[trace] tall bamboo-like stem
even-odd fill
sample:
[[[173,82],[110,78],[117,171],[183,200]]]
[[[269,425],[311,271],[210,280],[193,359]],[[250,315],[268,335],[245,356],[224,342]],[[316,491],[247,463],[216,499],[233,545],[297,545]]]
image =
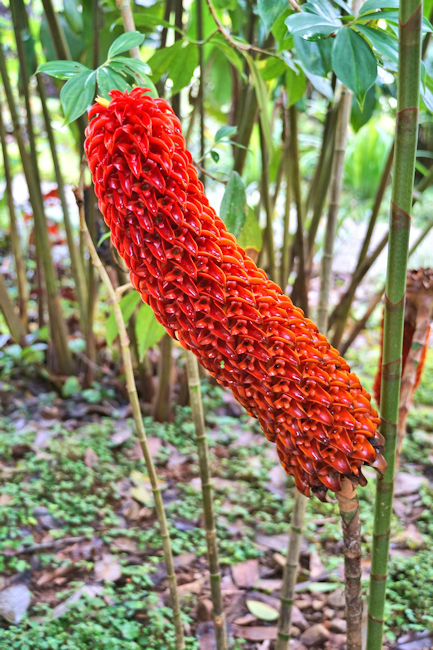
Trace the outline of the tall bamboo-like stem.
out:
[[[362,317],[354,324],[347,337],[340,347],[340,354],[343,356],[363,329],[364,329],[370,317],[379,303],[385,290],[384,286],[372,299]],[[431,221],[422,231],[410,248],[408,256],[410,258],[428,234],[433,228],[433,221]]]
[[[3,83],[14,129],[15,137],[19,148],[23,169],[27,184],[35,221],[35,228],[39,251],[42,261],[50,321],[50,332],[56,354],[58,369],[63,374],[70,374],[73,370],[72,357],[68,345],[67,330],[63,312],[60,303],[57,286],[57,282],[43,205],[41,191],[37,175],[25,145],[24,137],[19,120],[15,102],[6,68],[6,61],[2,44],[0,42],[0,73]],[[29,132],[29,139],[33,134]]]
[[[352,94],[347,88],[343,87],[341,96],[337,121],[335,147],[332,170],[330,196],[321,271],[321,281],[317,314],[317,321],[323,332],[327,330],[329,299],[332,275],[332,262],[334,245],[343,178],[345,153],[346,153],[347,129],[350,117]]]
[[[14,259],[17,282],[18,294],[18,307],[23,330],[27,333],[28,327],[28,287],[26,277],[26,270],[22,252],[18,229],[13,196],[12,177],[7,148],[6,136],[6,132],[3,120],[2,106],[0,102],[0,138],[3,156],[5,180],[5,188],[9,214],[10,216],[10,228],[11,246]]]
[[[297,296],[292,296],[303,310],[306,316],[308,315],[308,289],[306,279],[304,236],[304,220],[299,161],[298,134],[298,123],[296,106],[292,105],[289,109],[290,137],[290,151],[293,193],[295,201],[297,217],[296,244],[296,250],[298,259],[297,278],[294,288],[294,292]]]
[[[87,290],[84,269],[75,238],[71,221],[67,202],[64,182],[57,151],[54,133],[51,123],[51,119],[47,105],[45,88],[42,79],[37,74],[37,83],[44,119],[46,131],[51,153],[57,186],[62,210],[67,242],[71,263],[71,269],[77,295],[77,299],[79,311],[80,321],[83,333],[86,332],[87,316]]]
[[[390,216],[387,277],[386,281],[381,396],[381,431],[385,438],[385,456],[388,466],[383,478],[377,480],[377,486],[370,586],[367,643],[368,650],[378,650],[382,648],[387,574],[395,467],[395,454],[401,375],[401,363],[406,275],[416,149],[417,142],[421,42],[422,6],[421,0],[401,0],[399,17],[400,23],[399,45],[398,90],[395,155]]]
[[[84,168],[81,174],[80,186],[76,192],[76,196],[80,218],[80,227],[90,254],[91,259],[105,287],[112,306],[118,330],[127,389],[138,439],[143,455],[152,489],[162,542],[164,559],[166,567],[176,635],[176,650],[181,650],[185,647],[183,629],[170,539],[162,497],[155,468],[149,448],[143,422],[135,383],[128,337],[119,302],[119,295],[114,288],[107,272],[98,255],[85,221],[83,188]]]
[[[213,504],[211,477],[208,454],[208,448],[205,429],[203,410],[200,388],[200,383],[197,359],[191,352],[187,350],[186,355],[188,382],[193,421],[195,428],[202,493],[204,520],[210,576],[211,595],[213,607],[213,616],[216,646],[217,650],[226,650],[228,646],[225,616],[223,606],[223,600],[221,588],[221,575],[218,554],[216,526]]]
[[[285,189],[285,203],[283,229],[283,242],[281,254],[280,279],[280,285],[283,291],[285,291],[288,279],[289,271],[290,225],[290,216],[292,191],[291,184],[291,163],[288,155],[286,156],[285,163],[285,180],[286,184]],[[286,137],[290,138],[290,134]]]
[[[172,351],[173,344],[172,339],[169,335],[164,335],[159,345],[158,383],[153,411],[153,417],[158,421],[163,422],[169,419],[171,411],[171,393]]]
[[[269,183],[269,155],[265,137],[264,136],[261,121],[259,118],[259,125],[260,141],[262,165],[261,180],[261,187],[266,216],[265,242],[266,242],[268,269],[269,275],[272,280],[275,280],[275,258],[272,210]]]
[[[357,272],[362,268],[366,259],[368,250],[383,199],[390,177],[394,153],[394,145],[392,145],[385,164],[376,194],[370,217],[369,222],[359,254],[355,268],[354,276],[357,276]],[[338,347],[341,341],[348,315],[358,284],[352,280],[343,298],[334,309],[329,318],[329,325],[330,329],[335,323],[332,341],[333,346]]]
[[[3,315],[12,338],[15,342],[23,346],[26,344],[25,339],[25,332],[22,323],[15,310],[15,307],[9,295],[4,277],[0,273],[0,311]]]
[[[174,38],[175,42],[181,39],[182,37],[181,31],[183,27],[183,0],[174,0],[175,26],[177,28],[174,32]],[[171,101],[172,107],[177,116],[180,118],[181,114],[181,95],[179,91],[172,97]]]
[[[130,0],[116,0],[117,7],[120,11],[124,27],[125,32],[131,31],[135,31],[135,26],[133,17],[131,9],[131,5]],[[131,57],[136,58],[140,58],[139,46],[134,47],[129,50]]]
[[[295,589],[299,567],[299,559],[306,506],[308,499],[302,494],[296,490],[294,504],[291,517],[290,532],[285,567],[284,565],[283,578],[280,600],[280,612],[275,650],[287,650],[290,639],[290,632],[294,600]]]

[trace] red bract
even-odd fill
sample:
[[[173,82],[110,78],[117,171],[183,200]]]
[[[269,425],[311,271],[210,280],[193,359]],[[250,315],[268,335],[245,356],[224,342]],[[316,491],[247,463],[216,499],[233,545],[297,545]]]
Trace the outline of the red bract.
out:
[[[276,443],[278,454],[286,472],[294,476],[297,488],[307,496],[312,491],[324,500],[327,489],[338,491],[342,474],[365,485],[361,469],[364,462],[383,470],[384,462],[379,450],[384,441],[377,431],[379,419],[357,377],[317,328],[245,253],[209,204],[182,135],[179,121],[166,101],[149,97],[145,90],[138,88],[130,92],[112,91],[109,105],[95,104],[90,111],[85,146],[100,208],[111,231],[114,244],[130,270],[131,281],[171,336],[196,355],[201,364],[224,386],[229,387],[248,413],[258,419],[267,439]]]

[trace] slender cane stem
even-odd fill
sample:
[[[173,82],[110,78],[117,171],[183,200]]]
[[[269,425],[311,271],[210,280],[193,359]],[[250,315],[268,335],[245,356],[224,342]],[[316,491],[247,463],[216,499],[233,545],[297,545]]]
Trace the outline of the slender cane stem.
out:
[[[15,342],[21,345],[22,347],[26,345],[25,338],[25,334],[22,322],[20,320],[15,310],[15,307],[9,295],[4,277],[0,273],[0,311],[3,315],[12,338]]]
[[[123,364],[128,394],[131,406],[138,439],[142,451],[153,492],[155,507],[157,514],[162,542],[164,559],[166,567],[176,634],[176,650],[181,650],[185,647],[182,621],[181,617],[171,545],[164,506],[156,472],[148,445],[147,438],[143,423],[134,377],[133,368],[127,332],[119,303],[119,297],[111,282],[110,278],[99,257],[87,227],[84,212],[83,180],[84,176],[83,169],[81,175],[80,186],[76,192],[76,197],[79,210],[80,222],[80,228],[82,232],[93,263],[105,287],[113,307],[114,315],[118,329]]]
[[[287,551],[286,562],[283,573],[283,580],[280,599],[280,613],[275,650],[287,650],[290,637],[290,632],[294,600],[295,589],[299,566],[299,558],[307,499],[308,498],[296,490],[294,505],[291,518],[289,541]]]
[[[213,505],[211,477],[209,465],[208,450],[199,380],[198,363],[193,353],[187,350],[186,355],[188,382],[193,421],[195,428],[203,502],[204,522],[207,546],[210,576],[211,595],[213,606],[213,615],[216,646],[217,650],[226,650],[228,647],[225,617],[223,609],[223,600],[221,588],[221,576],[218,555],[216,526]]]
[[[265,237],[267,252],[268,269],[270,278],[275,280],[275,257],[272,208],[270,195],[269,180],[269,154],[266,141],[263,132],[261,120],[259,118],[259,127],[261,154],[262,162],[261,185],[263,200],[266,216],[266,222]]]
[[[26,277],[26,268],[22,253],[14,202],[12,183],[12,176],[7,148],[6,136],[6,132],[3,120],[2,106],[0,103],[0,138],[3,157],[5,181],[5,188],[8,207],[10,218],[10,228],[11,246],[15,264],[18,292],[18,302],[20,318],[24,331],[28,331],[28,289]]]
[[[381,395],[381,431],[386,440],[384,455],[388,464],[384,477],[377,482],[370,590],[367,641],[367,650],[381,650],[382,644],[386,588],[395,467],[395,455],[401,373],[401,363],[406,276],[416,148],[417,144],[422,12],[422,2],[418,0],[400,0],[400,16],[398,90],[395,155],[390,216],[388,259],[385,302],[383,353]]]

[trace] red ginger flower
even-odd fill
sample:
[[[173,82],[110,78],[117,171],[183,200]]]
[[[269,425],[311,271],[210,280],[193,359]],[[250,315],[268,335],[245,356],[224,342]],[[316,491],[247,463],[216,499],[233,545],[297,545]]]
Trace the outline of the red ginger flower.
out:
[[[109,104],[96,103],[90,110],[85,147],[101,211],[111,231],[112,241],[129,268],[131,281],[170,335],[195,354],[200,362],[221,385],[231,388],[235,397],[260,424],[267,438],[276,443],[278,455],[287,473],[293,475],[298,489],[308,497],[311,490],[324,500],[328,489],[338,492],[342,475],[365,485],[361,469],[364,463],[383,469],[385,462],[379,452],[384,440],[377,430],[379,419],[357,377],[317,328],[245,253],[210,206],[184,141],[179,120],[165,100],[152,98],[140,87],[129,92],[112,91]]]

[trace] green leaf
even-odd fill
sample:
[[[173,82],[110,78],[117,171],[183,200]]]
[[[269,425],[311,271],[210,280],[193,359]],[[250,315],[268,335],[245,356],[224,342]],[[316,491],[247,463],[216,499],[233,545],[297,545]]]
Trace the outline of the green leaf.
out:
[[[386,56],[394,62],[398,62],[398,40],[383,30],[374,28],[364,25],[357,24],[356,29],[369,40],[372,46],[382,55]]]
[[[74,0],[64,0],[64,13],[66,20],[74,33],[78,34],[82,33],[83,28],[83,21],[82,14],[78,8],[78,3]]]
[[[324,96],[329,100],[332,100],[333,96],[333,90],[331,85],[329,81],[321,76],[312,74],[306,68],[304,71],[307,78],[316,90]]]
[[[282,13],[286,11],[287,7],[287,0],[258,0],[257,6],[257,10],[260,17],[264,24],[266,34],[268,34],[271,29],[278,18]]]
[[[290,68],[288,68],[285,77],[285,85],[287,93],[288,103],[288,108],[294,104],[303,96],[306,86],[306,78],[304,73],[300,70],[297,72]]]
[[[117,63],[121,63],[135,75],[142,76],[151,74],[151,70],[149,65],[140,59],[123,56],[117,56],[111,60],[111,65]]]
[[[332,49],[333,43],[331,39],[316,41],[309,41],[297,36],[294,39],[295,52],[298,58],[302,63],[304,68],[314,75],[325,76],[329,73],[332,67]]]
[[[40,64],[37,69],[36,73],[42,72],[53,77],[64,80],[64,79],[68,79],[80,72],[87,72],[89,75],[92,71],[90,69],[78,62],[65,60],[55,60]]]
[[[132,291],[121,298],[119,304],[125,324],[127,324],[141,299],[139,293],[135,291]],[[111,346],[118,334],[118,329],[113,310],[112,309],[110,315],[105,323],[106,336],[107,345]]]
[[[109,91],[116,89],[123,92],[130,89],[130,85],[123,75],[119,74],[111,65],[103,65],[97,69],[96,73],[97,77],[98,90],[98,94],[104,97],[108,97]]]
[[[108,58],[111,58],[134,47],[140,46],[144,40],[144,35],[136,31],[127,32],[116,38],[110,47],[108,51]]]
[[[216,143],[223,141],[221,140],[228,139],[237,132],[237,127],[235,126],[225,125],[219,129],[215,135],[214,140],[215,144]]]
[[[243,60],[236,50],[231,47],[220,33],[217,33],[211,38],[210,43],[212,44],[225,55],[228,60],[238,71],[242,77],[244,77]]]
[[[262,62],[260,62],[259,67],[260,75],[265,81],[277,78],[284,74],[288,66],[283,60],[275,57],[268,57]]]
[[[248,609],[256,618],[267,621],[273,621],[277,619],[279,615],[278,610],[270,605],[261,601],[248,599],[247,598],[246,603]]]
[[[338,33],[334,45],[332,53],[332,58],[333,70],[342,83],[352,90],[361,106],[362,106],[366,92],[371,85],[375,82],[377,75],[377,66],[375,57],[370,47],[362,37],[349,27],[344,27]]]
[[[96,71],[89,72],[87,69],[76,74],[65,83],[60,92],[60,99],[65,116],[66,123],[72,122],[84,113],[93,101],[95,93],[96,79]]]
[[[217,163],[219,162],[220,156],[217,151],[212,150],[211,149],[210,154],[214,162]]]
[[[332,18],[324,15],[320,15],[303,11],[303,12],[291,14],[286,19],[285,23],[288,28],[289,32],[292,36],[301,36],[308,39],[319,39],[329,35],[337,31],[341,28],[341,21],[336,18]]]
[[[261,251],[263,238],[261,229],[256,215],[253,209],[249,206],[247,206],[247,215],[243,226],[237,239],[239,246],[245,249],[252,248],[258,251]]]
[[[107,240],[111,235],[111,231],[105,232],[107,233],[102,234],[97,243],[96,247],[99,248],[105,240]]]
[[[377,11],[373,10],[369,11],[364,14],[358,16],[354,24],[357,25],[361,21],[376,21],[380,19],[387,21],[387,22],[398,23],[399,17],[399,12],[395,10],[389,9],[390,10]]]
[[[337,587],[336,583],[326,582],[311,582],[305,587],[307,591],[310,591],[314,593],[323,593],[335,591],[336,587]]]
[[[148,63],[152,70],[152,76],[155,83],[166,73],[173,82],[172,93],[175,94],[190,82],[195,68],[198,64],[198,49],[193,43],[185,44],[184,40],[179,40],[171,46],[157,51],[154,54],[148,61]]]
[[[376,86],[374,85],[366,92],[365,100],[362,109],[360,107],[354,96],[353,98],[350,118],[352,129],[356,132],[369,121],[377,104]]]
[[[222,199],[220,209],[220,215],[229,231],[236,237],[239,235],[245,223],[247,211],[246,210],[246,192],[244,183],[240,175],[235,170],[231,174]]]
[[[160,341],[166,332],[164,327],[157,320],[150,306],[146,304],[142,304],[138,312],[136,319],[135,329],[140,358],[142,358],[145,352],[151,347]]]
[[[399,0],[367,0],[361,7],[360,12],[359,10],[359,15],[380,9],[380,10],[385,9],[399,9]]]

